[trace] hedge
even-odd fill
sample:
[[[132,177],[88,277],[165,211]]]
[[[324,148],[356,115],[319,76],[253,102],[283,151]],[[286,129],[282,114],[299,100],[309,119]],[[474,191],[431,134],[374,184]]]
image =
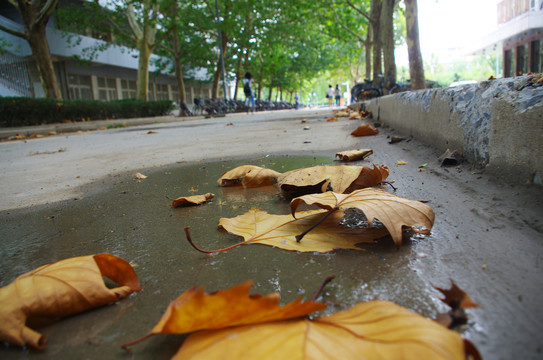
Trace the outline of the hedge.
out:
[[[166,115],[172,110],[173,104],[171,100],[151,101],[143,101],[132,99],[110,101],[106,102],[97,100],[59,100],[47,98],[0,97],[0,127],[14,127],[60,123],[70,121],[74,122],[81,121],[131,118],[161,116]]]

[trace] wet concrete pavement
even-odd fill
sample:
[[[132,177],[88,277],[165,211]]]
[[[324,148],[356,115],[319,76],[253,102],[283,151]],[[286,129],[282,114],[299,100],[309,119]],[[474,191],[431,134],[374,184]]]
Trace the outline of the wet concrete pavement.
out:
[[[473,341],[486,359],[541,358],[543,310],[541,306],[543,253],[542,194],[541,187],[505,184],[467,166],[439,168],[436,151],[412,139],[389,145],[387,136],[396,135],[392,129],[382,129],[378,136],[357,138],[348,135],[360,122],[343,118],[336,122],[325,122],[331,113],[325,110],[306,112],[291,111],[210,119],[194,119],[4,143],[0,143],[0,258],[0,285],[5,286],[20,274],[44,264],[72,256],[109,252],[133,262],[145,290],[117,304],[78,315],[42,329],[51,346],[43,353],[9,347],[0,350],[1,358],[170,358],[182,341],[182,336],[154,337],[135,347],[130,355],[119,349],[120,344],[149,332],[171,300],[193,285],[204,285],[209,292],[253,278],[255,293],[281,292],[283,303],[305,294],[306,299],[327,275],[336,274],[336,278],[326,289],[323,298],[331,303],[327,313],[348,308],[356,302],[377,299],[391,300],[431,318],[445,309],[432,286],[449,287],[451,278],[482,306],[468,311],[470,321],[461,334]],[[253,206],[275,214],[288,213],[288,205],[272,187],[259,189],[217,188],[216,179],[224,172],[240,164],[262,165],[281,171],[319,164],[336,164],[335,151],[372,147],[375,155],[355,164],[386,164],[399,196],[427,201],[437,214],[431,236],[409,238],[398,251],[389,238],[363,247],[366,251],[345,251],[324,255],[294,253],[258,245],[247,246],[210,256],[195,252],[184,240],[183,228],[190,225],[195,241],[208,250],[236,242],[238,238],[217,232],[218,218],[237,216]],[[171,209],[171,199],[193,193],[215,192],[217,198],[203,206],[185,209]],[[143,180],[134,179],[135,171],[149,176]],[[395,165],[398,160],[406,161],[408,165]]]

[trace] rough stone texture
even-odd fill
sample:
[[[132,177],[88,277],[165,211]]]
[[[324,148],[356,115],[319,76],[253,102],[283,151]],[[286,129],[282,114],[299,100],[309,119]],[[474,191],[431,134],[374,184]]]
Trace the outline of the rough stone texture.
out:
[[[374,114],[374,119],[392,127],[402,133],[413,136],[443,151],[447,149],[460,151],[469,162],[478,167],[484,167],[489,171],[516,181],[540,181],[543,169],[543,78],[541,74],[486,81],[475,84],[449,88],[433,89],[407,92],[375,99],[367,102],[365,107]]]

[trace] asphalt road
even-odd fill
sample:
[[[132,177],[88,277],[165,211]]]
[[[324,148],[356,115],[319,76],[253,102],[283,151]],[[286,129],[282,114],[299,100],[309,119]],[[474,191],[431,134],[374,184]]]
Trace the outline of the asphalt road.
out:
[[[0,215],[4,220],[14,212],[32,215],[34,210],[56,202],[89,197],[111,186],[120,179],[133,177],[134,172],[149,174],[161,169],[222,160],[265,157],[269,155],[323,155],[333,158],[337,151],[365,148],[372,148],[374,153],[370,158],[357,164],[384,164],[390,167],[389,180],[393,180],[397,195],[419,200],[426,200],[437,214],[430,241],[422,241],[411,247],[412,261],[405,271],[414,271],[425,287],[425,291],[433,292],[432,285],[447,287],[453,278],[482,307],[468,310],[470,322],[463,334],[479,348],[485,359],[540,359],[543,351],[543,308],[540,301],[543,296],[543,198],[541,188],[537,186],[499,182],[479,169],[473,169],[467,164],[445,168],[439,166],[437,151],[410,138],[392,145],[388,143],[388,136],[397,135],[393,129],[382,129],[378,135],[370,137],[354,137],[349,134],[361,121],[341,118],[336,122],[325,121],[333,114],[327,109],[307,111],[282,111],[266,113],[231,115],[222,118],[154,119],[143,125],[105,130],[74,133],[0,143]],[[396,165],[402,159],[407,165]]]

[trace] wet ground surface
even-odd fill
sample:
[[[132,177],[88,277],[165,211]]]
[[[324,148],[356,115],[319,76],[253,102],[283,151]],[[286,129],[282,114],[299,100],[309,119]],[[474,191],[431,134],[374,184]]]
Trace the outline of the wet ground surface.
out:
[[[283,303],[301,296],[309,299],[327,275],[336,275],[336,279],[327,286],[322,298],[331,303],[325,314],[348,308],[356,302],[375,299],[387,299],[429,316],[437,311],[436,300],[424,290],[425,285],[418,278],[409,264],[417,259],[412,247],[415,242],[428,240],[408,240],[399,252],[388,237],[378,243],[360,245],[366,251],[339,251],[334,254],[313,254],[290,252],[261,245],[249,245],[213,255],[198,253],[185,240],[183,228],[190,225],[195,242],[205,249],[217,249],[238,242],[240,238],[218,231],[217,226],[220,217],[235,217],[254,207],[276,214],[289,214],[288,202],[281,198],[274,186],[252,189],[217,187],[216,181],[222,173],[236,166],[248,163],[269,167],[281,172],[311,165],[334,164],[329,158],[309,156],[280,156],[182,167],[153,173],[145,180],[120,178],[112,188],[97,196],[45,207],[30,214],[16,211],[5,214],[1,236],[4,240],[1,249],[2,263],[0,269],[4,286],[17,275],[42,265],[44,259],[59,259],[86,254],[108,252],[133,262],[145,290],[115,305],[72,317],[57,324],[41,329],[48,339],[51,347],[42,355],[32,352],[26,355],[80,358],[96,358],[105,353],[109,357],[127,357],[119,347],[120,343],[142,336],[157,322],[168,303],[191,286],[204,285],[209,291],[229,287],[249,279],[254,279],[254,292],[265,294],[276,291],[281,293]],[[183,339],[177,336],[154,337],[133,348],[135,358],[169,358]],[[172,208],[170,199],[191,194],[191,189],[197,189],[199,193],[213,192],[216,196],[212,201],[202,206],[186,208]],[[20,348],[2,349],[3,358],[21,356]]]
[[[189,225],[195,242],[204,249],[217,249],[238,242],[240,238],[217,231],[218,218],[238,216],[253,206],[274,214],[289,214],[288,202],[280,198],[274,187],[251,189],[217,187],[216,181],[224,172],[242,164],[267,166],[281,172],[311,165],[338,164],[333,158],[334,152],[305,153],[276,150],[275,154],[237,160],[186,163],[139,170],[149,177],[138,181],[133,172],[110,175],[104,180],[80,189],[89,196],[22,209],[0,211],[0,286],[7,285],[18,275],[45,264],[69,257],[108,252],[133,263],[144,290],[116,304],[77,315],[40,329],[49,341],[48,350],[40,352],[12,347],[0,348],[0,358],[119,359],[166,359],[172,356],[183,341],[183,336],[155,336],[133,347],[131,354],[121,350],[120,344],[142,336],[155,325],[170,301],[192,286],[204,286],[209,291],[232,286],[250,278],[254,280],[253,292],[264,294],[279,291],[283,304],[301,295],[308,299],[327,275],[337,276],[325,289],[322,299],[331,303],[325,314],[348,308],[357,302],[378,299],[390,300],[428,317],[448,309],[438,300],[439,294],[432,286],[449,287],[451,278],[483,307],[468,311],[469,323],[462,331],[488,359],[536,359],[542,356],[543,309],[540,304],[543,293],[543,281],[540,276],[543,264],[542,190],[536,187],[505,184],[466,167],[439,168],[434,151],[414,141],[391,145],[386,142],[391,130],[383,129],[378,136],[359,140],[361,147],[371,147],[375,150],[370,160],[355,163],[366,166],[372,162],[389,165],[397,195],[416,200],[426,200],[436,213],[436,220],[431,236],[407,238],[399,251],[388,238],[361,246],[365,251],[339,251],[333,254],[296,253],[261,245],[248,245],[213,255],[199,254],[186,242],[183,228]],[[216,196],[209,204],[188,208],[171,208],[171,199],[191,194],[213,192]],[[400,158],[409,164],[404,166],[394,165]]]

